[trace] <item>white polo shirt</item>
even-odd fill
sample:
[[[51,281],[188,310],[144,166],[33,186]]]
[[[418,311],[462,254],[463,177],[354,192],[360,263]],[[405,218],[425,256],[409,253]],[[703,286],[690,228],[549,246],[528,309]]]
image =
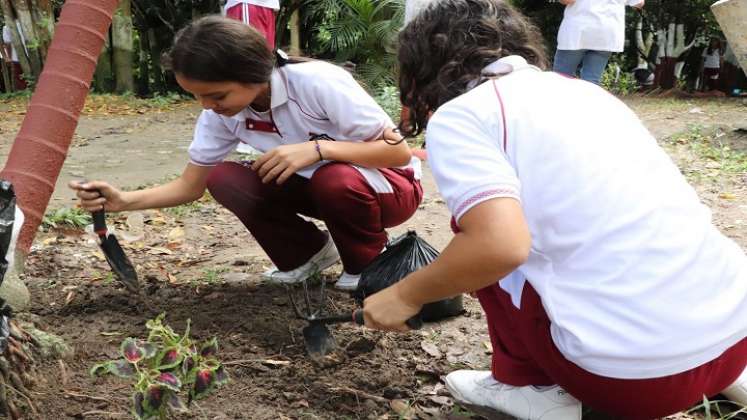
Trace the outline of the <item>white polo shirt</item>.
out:
[[[385,129],[396,127],[391,119],[366,91],[357,83],[350,73],[338,66],[322,61],[311,61],[306,63],[289,64],[273,70],[271,77],[271,109],[266,112],[258,112],[249,107],[233,117],[219,115],[210,110],[204,110],[198,119],[192,143],[189,148],[190,159],[193,164],[201,166],[212,166],[221,162],[242,142],[261,152],[266,152],[279,146],[307,142],[312,136],[325,134],[329,137],[341,141],[363,142],[380,139]],[[362,173],[377,192],[392,192],[392,188],[383,176],[375,169],[363,168],[352,165]],[[297,172],[301,176],[310,178],[314,171],[326,162],[318,162]],[[420,178],[420,161],[414,157],[407,167],[413,169],[416,179]]]
[[[225,7],[224,5],[224,10],[227,10],[239,4],[251,4],[276,10],[279,10],[280,6],[279,0],[227,0]]]
[[[619,52],[624,51],[625,29],[625,5],[634,6],[639,4],[644,0],[576,0],[573,4],[565,7],[564,16],[557,36],[557,50],[589,50]]]
[[[712,224],[710,210],[700,202],[694,190],[633,112],[617,99],[595,85],[527,67],[522,58],[514,56],[501,59],[521,69],[497,80],[489,80],[439,108],[430,120],[427,131],[428,157],[437,185],[457,221],[474,205],[495,197],[509,197],[520,201],[533,240],[528,261],[500,283],[518,307],[524,278],[535,288],[550,319],[553,341],[566,358],[594,374],[617,378],[653,378],[686,371],[713,359],[747,335],[747,258],[738,245],[721,234]]]

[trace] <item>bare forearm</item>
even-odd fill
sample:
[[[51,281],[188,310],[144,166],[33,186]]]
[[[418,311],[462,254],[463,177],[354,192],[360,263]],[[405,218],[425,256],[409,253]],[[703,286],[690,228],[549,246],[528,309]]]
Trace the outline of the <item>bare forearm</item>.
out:
[[[364,167],[380,168],[397,167],[406,165],[411,160],[411,153],[408,145],[403,141],[397,144],[390,144],[381,139],[375,141],[361,142],[333,141],[319,141],[323,157],[327,160],[352,163]],[[390,129],[387,129],[382,136],[391,143],[401,140],[401,136]]]
[[[202,167],[191,164],[189,164],[182,175],[178,178],[166,184],[142,190],[121,193],[123,200],[126,204],[124,210],[138,210],[156,208],[172,207],[194,201],[202,197],[206,188],[206,180],[212,167]]]
[[[529,254],[531,240],[519,202],[511,198],[496,198],[480,204],[467,212],[460,222],[463,231],[456,235],[438,258],[430,265],[408,276],[397,284],[402,299],[414,305],[420,305],[446,298],[465,292],[471,292],[493,284],[513,271],[525,261]]]
[[[456,235],[436,261],[422,269],[408,276],[399,283],[400,291],[407,301],[420,305],[451,297],[463,293],[473,292],[492,284],[514,271],[522,262],[514,258],[503,258],[499,255],[495,255],[495,246],[491,244],[484,244],[460,233]]]

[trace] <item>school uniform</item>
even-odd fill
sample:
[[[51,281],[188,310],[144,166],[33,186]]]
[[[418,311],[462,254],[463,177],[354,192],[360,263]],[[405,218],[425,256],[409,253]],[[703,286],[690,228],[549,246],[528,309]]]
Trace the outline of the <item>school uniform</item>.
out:
[[[223,162],[224,158],[240,143],[246,143],[263,153],[282,145],[301,143],[321,135],[340,141],[362,142],[380,139],[386,129],[395,127],[393,122],[346,70],[320,60],[287,65],[274,69],[271,76],[271,105],[267,113],[248,108],[233,117],[219,115],[210,110],[204,110],[198,120],[193,141],[189,149],[191,163],[202,166],[215,166],[208,177],[208,188],[213,197],[239,217],[278,268],[283,272],[299,267],[324,246],[328,237],[312,223],[298,214],[324,220],[340,254],[346,273],[357,274],[382,250],[387,238],[385,228],[396,226],[407,220],[416,210],[422,197],[420,161],[414,157],[406,167],[373,169],[340,162],[319,162],[302,169],[280,186],[275,183],[263,184],[248,163]]]
[[[702,52],[704,87],[708,90],[716,90],[718,87],[721,63],[721,52],[718,48],[709,53],[707,48]]]
[[[572,4],[565,7],[563,20],[559,29],[557,39],[557,49],[554,61],[554,70],[571,76],[575,76],[579,66],[581,66],[581,78],[599,85],[600,80],[611,54],[615,52],[622,52],[624,48],[625,32],[625,6],[636,6],[644,0],[577,0]]]
[[[640,418],[654,418],[682,409],[731,385],[747,364],[747,258],[738,245],[721,234],[712,224],[710,211],[641,122],[622,102],[593,85],[528,66],[523,58],[511,55],[496,62],[491,72],[507,75],[487,81],[440,107],[430,120],[427,131],[428,157],[437,184],[458,226],[460,218],[474,206],[495,197],[519,200],[533,240],[528,260],[512,274],[477,293],[487,316],[493,347],[493,375],[498,381],[515,386],[558,384],[586,404],[611,414]]]
[[[226,17],[244,22],[244,23],[252,26],[260,32],[266,39],[270,49],[275,49],[275,34],[276,12],[280,7],[279,0],[227,0],[224,10]]]
[[[6,25],[4,25],[2,31],[2,37],[3,43],[8,44],[11,54],[11,71],[16,89],[23,90],[28,86],[22,76],[23,73],[16,50],[12,44],[12,36],[11,29]],[[20,26],[17,25],[20,34]]]

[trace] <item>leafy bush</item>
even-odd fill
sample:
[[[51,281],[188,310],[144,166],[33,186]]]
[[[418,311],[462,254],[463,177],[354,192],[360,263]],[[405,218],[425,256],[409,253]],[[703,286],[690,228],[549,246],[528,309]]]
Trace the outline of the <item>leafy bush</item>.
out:
[[[45,214],[42,221],[42,225],[45,229],[62,227],[81,228],[92,223],[92,219],[90,213],[80,208],[59,208],[59,209],[51,211]]]
[[[395,123],[399,122],[401,107],[398,88],[393,86],[386,86],[379,90],[376,94],[374,98],[376,101],[392,119]]]
[[[601,86],[610,92],[617,95],[627,95],[633,93],[637,88],[637,83],[634,77],[631,73],[620,71],[620,67],[615,64],[607,66],[602,76],[600,82]]]
[[[134,391],[132,398],[132,413],[135,418],[141,420],[157,419],[164,420],[171,412],[185,412],[192,401],[202,398],[218,387],[227,383],[229,379],[224,367],[216,358],[218,347],[216,338],[198,344],[189,338],[190,320],[183,335],[179,335],[162,322],[165,314],[161,314],[156,318],[146,322],[146,327],[149,331],[147,341],[128,337],[121,344],[122,359],[108,361],[94,365],[90,371],[92,376],[111,374],[131,380]],[[187,392],[187,406],[183,403],[180,394]]]

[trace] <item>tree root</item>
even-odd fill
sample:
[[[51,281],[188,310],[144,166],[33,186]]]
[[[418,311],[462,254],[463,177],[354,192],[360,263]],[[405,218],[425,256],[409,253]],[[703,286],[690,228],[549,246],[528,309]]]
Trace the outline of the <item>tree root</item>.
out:
[[[33,369],[35,364],[35,360],[32,353],[38,346],[36,339],[22,329],[14,320],[10,320],[10,334],[7,340],[7,346],[5,350],[0,356],[0,416],[3,415],[12,420],[22,419],[23,412],[29,411],[37,413],[29,394],[29,389],[35,381]]]

